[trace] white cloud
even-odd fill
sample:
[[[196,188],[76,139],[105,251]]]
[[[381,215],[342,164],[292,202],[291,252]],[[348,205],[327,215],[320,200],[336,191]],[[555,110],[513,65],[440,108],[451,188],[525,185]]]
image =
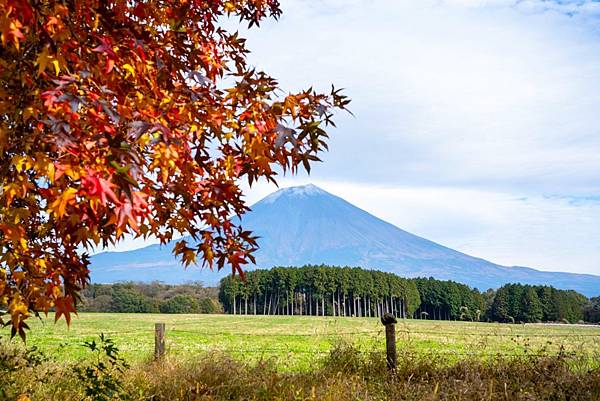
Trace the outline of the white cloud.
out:
[[[538,192],[596,192],[600,190],[600,160],[595,156],[600,145],[599,127],[596,123],[597,106],[600,102],[600,37],[580,24],[580,19],[557,13],[524,13],[518,9],[519,3],[494,2],[494,7],[485,6],[490,2],[475,2],[479,7],[466,7],[434,1],[353,1],[343,5],[329,1],[284,1],[284,19],[248,33],[255,63],[280,79],[284,88],[299,88],[315,83],[324,89],[331,82],[348,88],[356,118],[341,116],[340,128],[335,133],[327,163],[314,173],[333,179],[377,180],[382,183],[425,185],[469,185],[510,188]],[[346,160],[351,153],[355,155],[350,165]]]
[[[347,88],[356,118],[342,116],[324,163],[313,170],[313,174],[326,188],[406,229],[449,246],[503,264],[526,265],[549,270],[581,271],[600,274],[600,204],[593,200],[573,202],[572,197],[600,194],[600,126],[596,120],[600,101],[600,20],[596,20],[598,3],[591,1],[408,1],[384,0],[375,2],[353,1],[283,1],[284,17],[280,22],[248,33],[255,63],[280,79],[283,88],[298,88],[315,83],[324,88],[331,82]],[[304,177],[283,183],[308,182]]]
[[[572,198],[533,196],[518,198],[512,193],[445,187],[395,187],[336,181],[325,181],[297,177],[283,179],[280,186],[303,185],[310,182],[405,230],[474,256],[481,257],[500,264],[525,266],[550,271],[567,271],[600,274],[600,223],[600,198]],[[247,192],[251,203],[256,202],[274,190],[271,184],[259,184]]]
[[[524,0],[516,2],[516,6],[519,10],[526,11],[533,13],[546,12],[554,12],[571,16],[597,17],[600,16],[600,5],[597,1],[589,0],[571,0],[563,1],[541,0]]]
[[[282,0],[283,18],[246,33],[253,63],[278,78],[284,90],[296,90],[312,85],[327,90],[331,82],[347,88],[355,117],[339,115],[337,130],[332,131],[331,152],[323,156],[326,162],[313,168],[313,181],[369,211],[405,229],[457,249],[502,264],[526,265],[544,269],[600,273],[600,202],[591,197],[600,195],[600,126],[597,121],[600,102],[600,3],[592,1],[495,0],[491,1],[445,0]],[[273,191],[274,187],[261,184],[247,193],[251,203]],[[303,176],[295,179],[284,178],[282,185],[312,181]]]

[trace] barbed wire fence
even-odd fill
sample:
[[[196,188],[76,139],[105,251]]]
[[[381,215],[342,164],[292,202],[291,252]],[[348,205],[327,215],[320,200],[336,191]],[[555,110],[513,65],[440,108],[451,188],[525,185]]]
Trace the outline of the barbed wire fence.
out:
[[[158,323],[153,331],[151,327],[128,330],[101,331],[105,336],[122,337],[131,335],[148,337],[155,336],[155,359],[161,359],[169,348],[177,348],[180,341],[189,341],[191,335],[203,338],[233,336],[253,339],[260,338],[272,338],[274,344],[281,344],[281,346],[226,348],[213,347],[215,351],[222,351],[230,354],[271,356],[282,355],[296,355],[322,357],[331,353],[337,340],[349,338],[372,342],[368,348],[355,347],[355,351],[367,354],[386,354],[385,328],[342,331],[315,330],[309,333],[287,333],[264,331],[244,332],[233,326],[230,330],[211,331],[199,329],[196,322],[175,323],[167,327],[163,325],[159,334]],[[578,356],[581,351],[567,350],[557,340],[566,342],[591,340],[600,347],[600,330],[596,333],[547,333],[543,334],[514,332],[478,332],[427,330],[409,328],[402,324],[393,330],[398,339],[393,342],[400,345],[402,353],[409,350],[410,343],[415,340],[443,338],[478,337],[484,342],[490,338],[505,338],[517,341],[535,338],[545,338],[552,339],[554,348],[529,349],[522,344],[521,350],[517,348],[491,351],[485,347],[479,350],[473,350],[461,348],[432,348],[425,351],[429,355],[457,357],[519,357]],[[78,338],[50,346],[51,350],[64,350],[68,348],[80,346],[86,341],[93,339],[98,333],[81,333]],[[295,338],[312,338],[316,340],[308,343],[306,348],[294,347],[283,340]],[[330,341],[332,346],[325,350],[318,341]],[[189,337],[181,340],[182,334]]]

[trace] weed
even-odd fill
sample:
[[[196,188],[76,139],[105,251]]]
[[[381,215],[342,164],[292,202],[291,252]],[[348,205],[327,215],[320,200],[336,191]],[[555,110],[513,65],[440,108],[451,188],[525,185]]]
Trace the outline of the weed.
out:
[[[86,397],[90,400],[95,401],[105,401],[128,398],[123,391],[121,378],[125,370],[129,367],[123,358],[119,357],[119,351],[112,339],[108,338],[101,333],[99,343],[94,340],[84,342],[83,346],[88,349],[94,354],[94,358],[87,364],[75,366],[74,370],[78,379],[83,387]]]

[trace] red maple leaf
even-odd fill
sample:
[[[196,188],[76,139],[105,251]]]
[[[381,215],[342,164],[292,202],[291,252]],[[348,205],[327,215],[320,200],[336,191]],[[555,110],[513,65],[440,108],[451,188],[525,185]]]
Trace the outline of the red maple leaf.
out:
[[[238,272],[241,279],[244,280],[245,276],[244,272],[241,266],[247,264],[246,255],[245,251],[236,251],[230,256],[229,256],[228,260],[232,267],[232,275],[235,276]]]
[[[55,322],[59,320],[61,316],[65,315],[64,316],[68,326],[70,325],[71,319],[71,313],[77,314],[76,308],[75,308],[73,303],[73,299],[71,295],[66,295],[68,296],[61,297],[55,300],[55,311],[56,309],[55,318]]]
[[[88,175],[82,179],[82,189],[88,196],[100,198],[102,205],[106,205],[107,201],[109,200],[116,204],[120,203],[116,195],[111,188],[117,187],[107,180],[103,178],[97,177],[94,172],[88,172]]]
[[[117,58],[117,56],[112,47],[109,39],[105,37],[104,37],[100,39],[100,45],[92,49],[92,51],[100,53],[103,53],[112,58]]]

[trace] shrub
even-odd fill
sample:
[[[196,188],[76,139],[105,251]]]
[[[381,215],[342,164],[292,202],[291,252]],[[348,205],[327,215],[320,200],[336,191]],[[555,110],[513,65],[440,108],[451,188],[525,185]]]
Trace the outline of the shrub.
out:
[[[177,295],[160,304],[160,312],[165,313],[177,314],[192,313],[198,313],[200,310],[197,300],[193,297],[189,295]]]
[[[222,313],[223,311],[222,305],[215,299],[207,298],[205,298],[200,301],[199,305],[200,313],[207,314],[209,314]]]
[[[103,312],[110,311],[112,307],[112,295],[99,295],[94,298],[84,298],[82,304],[79,309],[83,312]]]
[[[113,341],[101,334],[99,343],[93,340],[84,343],[83,346],[89,349],[94,355],[90,363],[75,366],[74,370],[88,399],[94,401],[107,401],[121,399],[128,399],[123,390],[121,378],[124,371],[128,366],[125,362],[119,355],[119,351]]]
[[[130,313],[154,313],[159,312],[157,302],[145,296],[134,288],[127,286],[114,285],[112,293],[111,311],[115,312]]]

